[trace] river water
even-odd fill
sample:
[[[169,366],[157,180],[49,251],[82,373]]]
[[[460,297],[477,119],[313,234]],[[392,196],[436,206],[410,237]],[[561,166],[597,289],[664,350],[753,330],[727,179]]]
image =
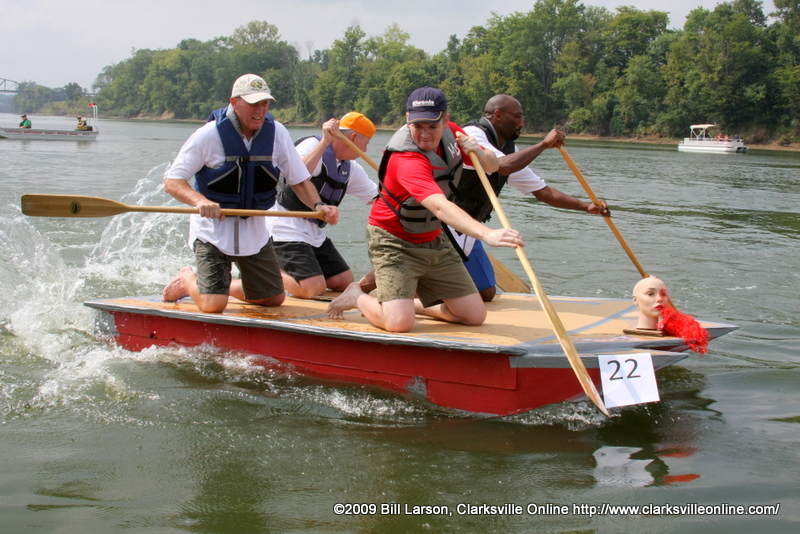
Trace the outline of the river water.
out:
[[[135,354],[111,345],[93,334],[94,312],[81,304],[88,299],[158,293],[180,267],[194,261],[186,242],[188,221],[181,215],[133,214],[94,219],[29,218],[20,213],[20,196],[26,193],[95,195],[134,204],[174,204],[160,185],[166,167],[197,124],[102,120],[97,142],[0,141],[0,289],[4,297],[0,314],[0,532],[96,533],[435,532],[790,532],[799,530],[800,347],[800,153],[753,150],[745,155],[683,154],[673,146],[568,141],[566,148],[597,194],[611,205],[617,226],[645,268],[665,281],[679,309],[705,319],[740,325],[740,330],[714,341],[705,357],[694,356],[659,373],[660,403],[616,410],[606,420],[588,403],[555,405],[518,416],[484,421],[466,418],[384,392],[311,380],[277,367],[271,374],[205,346],[201,349],[155,348]],[[582,213],[557,210],[510,190],[501,196],[509,219],[527,237],[527,256],[549,295],[627,297],[639,274],[602,220]],[[341,224],[328,231],[360,277],[368,268],[364,232],[366,208],[355,199],[346,199]],[[535,162],[534,169],[559,190],[587,198],[557,150],[549,150]],[[74,119],[32,116],[37,127],[72,128]],[[496,256],[525,278],[512,250],[496,250]],[[364,503],[360,514],[336,515],[336,503]],[[368,152],[377,161],[389,134],[379,131]],[[760,512],[779,504],[778,515],[737,515],[738,510]],[[641,506],[615,515],[602,504]],[[18,116],[0,113],[1,124],[16,125]],[[291,127],[294,138],[316,131]],[[716,505],[717,509],[673,508]]]

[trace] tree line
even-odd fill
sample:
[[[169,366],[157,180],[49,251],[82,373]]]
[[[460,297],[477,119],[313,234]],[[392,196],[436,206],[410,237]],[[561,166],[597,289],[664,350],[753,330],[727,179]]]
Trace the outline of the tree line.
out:
[[[403,123],[406,98],[413,89],[425,85],[440,87],[448,97],[453,120],[462,124],[481,115],[485,101],[496,93],[512,94],[522,103],[528,131],[544,132],[556,125],[569,125],[570,131],[601,135],[682,137],[692,123],[712,122],[753,142],[776,140],[787,143],[800,141],[800,0],[774,0],[775,11],[766,14],[760,0],[735,0],[717,5],[712,11],[701,7],[690,12],[681,30],[668,29],[668,13],[623,6],[612,12],[605,8],[582,5],[578,0],[537,0],[530,12],[491,17],[484,25],[472,27],[462,39],[452,34],[445,49],[433,55],[409,44],[410,35],[394,24],[377,36],[368,36],[360,26],[351,26],[326,50],[300,49],[281,39],[278,28],[266,21],[253,21],[236,29],[232,35],[205,41],[186,39],[170,50],[136,50],[126,60],[104,67],[93,85],[102,114],[126,117],[161,117],[203,119],[228,100],[232,81],[245,72],[263,75],[277,100],[271,110],[283,122],[318,123],[357,109],[378,124],[397,125]]]
[[[91,100],[86,91],[76,83],[70,83],[63,87],[51,88],[39,85],[34,82],[27,81],[18,83],[18,91],[13,100],[13,106],[17,111],[27,113],[38,112],[51,115],[86,114],[85,108]]]

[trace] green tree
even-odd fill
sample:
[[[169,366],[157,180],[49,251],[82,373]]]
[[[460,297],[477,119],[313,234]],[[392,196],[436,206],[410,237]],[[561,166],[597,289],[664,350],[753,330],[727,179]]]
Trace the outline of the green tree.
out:
[[[687,117],[691,122],[712,121],[724,127],[739,128],[746,124],[771,120],[772,114],[767,83],[772,57],[766,33],[753,3],[722,3],[712,12],[699,8],[691,12],[680,38],[674,42],[668,54],[668,63],[664,70],[668,86],[667,101],[673,113],[680,108],[683,112],[678,114]]]
[[[64,88],[64,92],[68,103],[72,105],[76,104],[83,98],[84,92],[80,85],[74,82],[67,84]]]
[[[730,128],[781,132],[797,136],[800,132],[800,0],[776,0],[773,24],[763,11],[760,0],[730,0],[711,11],[700,8],[692,12],[680,31],[667,30],[667,13],[624,6],[613,11],[584,5],[577,0],[536,0],[529,12],[501,16],[494,13],[485,24],[472,27],[463,39],[451,34],[445,49],[431,56],[410,44],[410,35],[394,23],[372,38],[359,26],[352,26],[328,49],[300,52],[282,40],[277,27],[265,21],[252,21],[235,29],[232,34],[204,42],[187,38],[170,50],[133,50],[130,58],[103,68],[94,83],[100,106],[108,113],[126,116],[151,115],[203,118],[228,100],[231,81],[247,71],[264,76],[278,101],[272,108],[281,120],[322,121],[355,108],[379,123],[402,124],[408,92],[422,85],[438,86],[447,94],[452,117],[459,123],[479,116],[488,97],[498,93],[512,94],[522,103],[528,130],[544,131],[569,119],[575,129],[599,134],[634,135],[653,133],[681,137],[690,122],[713,121]],[[32,85],[17,101],[33,107],[49,95]]]
[[[293,117],[296,121],[306,122],[315,120],[316,116],[316,112],[313,101],[312,95],[314,84],[322,69],[320,64],[309,49],[308,59],[302,60],[298,51],[290,60],[291,70],[291,76],[294,93],[293,98],[295,105]]]
[[[142,90],[143,84],[154,56],[155,52],[149,49],[133,50],[133,56],[109,67],[107,76],[110,80],[98,94],[98,106],[109,113],[129,117],[141,114],[148,108],[147,103],[148,99]]]
[[[776,101],[777,112],[781,114],[781,123],[788,134],[785,140],[800,139],[800,0],[774,0],[774,4],[777,10],[770,14],[778,20],[769,30],[777,49],[777,66],[772,75],[772,79],[777,90]]]
[[[46,104],[53,101],[53,93],[52,89],[39,85],[34,82],[26,81],[18,83],[17,93],[14,100],[14,105],[17,110],[22,113],[31,113],[36,111]]]
[[[179,48],[168,50],[161,50],[154,54],[150,67],[141,85],[144,113],[158,115],[167,114],[179,118],[188,118],[187,107],[187,89],[190,79],[190,61],[187,52]]]
[[[360,59],[359,70],[360,78],[358,92],[359,96],[354,105],[356,109],[379,123],[387,119],[391,122],[396,122],[402,118],[398,116],[397,110],[404,110],[405,99],[400,100],[397,96],[397,84],[401,85],[400,92],[410,83],[417,83],[410,80],[424,80],[423,84],[433,85],[437,83],[428,74],[428,70],[424,66],[428,61],[428,56],[423,50],[409,45],[410,35],[399,28],[396,24],[392,24],[380,36],[368,38],[364,42],[364,56]]]
[[[654,66],[650,57],[645,55],[636,55],[629,60],[623,77],[618,79],[615,92],[618,102],[615,107],[610,126],[612,132],[616,135],[646,134],[650,132],[650,127],[655,121],[662,107],[662,102],[665,95],[663,80],[661,74]]]
[[[252,46],[258,49],[265,50],[279,43],[280,37],[279,31],[277,27],[265,21],[252,21],[235,29],[231,36],[231,42],[236,45],[245,46]]]
[[[352,109],[357,98],[359,83],[359,60],[363,57],[365,52],[363,40],[366,34],[359,26],[352,26],[346,30],[343,39],[335,41],[329,55],[329,62],[328,69],[321,73],[315,84],[312,96],[317,112],[317,120],[321,122],[331,117],[338,116]]]
[[[607,22],[604,32],[604,44],[606,52],[605,64],[621,73],[626,69],[632,57],[646,55],[651,43],[666,31],[668,20],[668,13],[658,11],[641,11],[630,6],[621,6],[616,9],[616,14]]]
[[[772,28],[772,32],[779,52],[782,64],[789,66],[796,65],[800,65],[800,0],[774,0],[774,4],[777,10],[770,14],[778,19],[776,23]]]

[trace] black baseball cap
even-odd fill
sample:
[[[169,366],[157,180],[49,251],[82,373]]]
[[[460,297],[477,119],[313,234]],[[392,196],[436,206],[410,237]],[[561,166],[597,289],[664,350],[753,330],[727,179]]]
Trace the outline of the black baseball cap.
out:
[[[424,122],[437,122],[441,120],[447,110],[447,101],[445,96],[440,90],[430,87],[422,87],[412,92],[407,101],[407,123]]]

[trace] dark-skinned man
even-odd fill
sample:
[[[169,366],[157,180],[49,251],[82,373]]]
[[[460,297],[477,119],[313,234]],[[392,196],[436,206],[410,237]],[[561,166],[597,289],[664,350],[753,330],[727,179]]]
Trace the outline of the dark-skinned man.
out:
[[[609,216],[610,212],[604,200],[600,206],[577,199],[548,185],[527,166],[545,150],[562,146],[566,134],[556,129],[549,132],[543,141],[519,151],[514,142],[519,136],[524,126],[522,106],[513,96],[500,94],[488,99],[484,109],[484,116],[464,126],[464,131],[478,142],[481,146],[494,149],[500,165],[499,170],[487,175],[495,193],[499,195],[506,183],[526,194],[531,194],[541,201],[558,208],[572,209],[598,215]],[[491,301],[496,294],[494,270],[480,242],[451,230],[469,259],[465,264],[484,301]],[[493,208],[475,169],[465,166],[453,202],[478,221],[484,222],[489,219]]]

